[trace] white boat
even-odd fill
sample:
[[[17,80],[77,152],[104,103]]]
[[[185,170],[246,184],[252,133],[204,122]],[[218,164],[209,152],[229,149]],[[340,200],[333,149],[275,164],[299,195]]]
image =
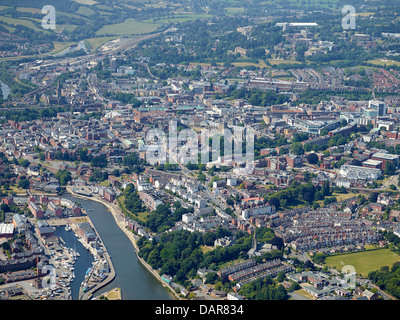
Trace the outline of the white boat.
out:
[[[65,227],[65,231],[70,231],[73,229],[67,224]]]

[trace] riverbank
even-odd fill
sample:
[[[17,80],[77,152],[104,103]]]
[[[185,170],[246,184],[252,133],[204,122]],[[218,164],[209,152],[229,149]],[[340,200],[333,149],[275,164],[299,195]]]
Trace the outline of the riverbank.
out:
[[[104,200],[94,196],[90,197],[75,193],[70,189],[72,188],[67,187],[66,190],[68,193],[77,198],[99,202],[109,209],[117,225],[127,236],[134,248],[138,259],[145,268],[166,288],[171,296],[175,299],[180,300],[179,296],[168,284],[163,281],[157,271],[155,270],[145,261],[138,255],[139,249],[136,242],[137,240],[132,232],[127,229],[127,225],[125,221],[125,217],[119,207],[113,203],[110,203]]]

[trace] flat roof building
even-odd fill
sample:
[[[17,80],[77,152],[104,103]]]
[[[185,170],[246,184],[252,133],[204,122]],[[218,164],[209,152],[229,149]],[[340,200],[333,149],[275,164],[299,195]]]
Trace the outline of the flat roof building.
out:
[[[381,176],[381,170],[376,168],[372,168],[359,166],[349,165],[344,164],[340,168],[339,175],[343,178],[353,179],[358,180],[376,180],[380,178]]]

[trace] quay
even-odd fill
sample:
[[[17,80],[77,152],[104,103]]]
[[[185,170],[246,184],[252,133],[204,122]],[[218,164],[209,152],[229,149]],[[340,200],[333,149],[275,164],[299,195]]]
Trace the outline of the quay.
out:
[[[113,203],[106,202],[106,201],[95,196],[86,196],[82,194],[75,193],[68,185],[66,190],[71,196],[91,201],[95,201],[100,203],[104,205],[111,213],[117,225],[121,231],[123,231],[130,241],[136,253],[136,256],[138,260],[152,275],[162,286],[166,288],[171,296],[175,299],[179,300],[181,299],[172,287],[162,280],[161,275],[148,264],[138,255],[139,249],[136,243],[137,240],[132,232],[127,229],[127,225],[123,214],[119,207]],[[94,293],[111,281],[112,279],[106,282],[100,287],[92,288],[90,291],[92,295]],[[84,296],[89,298],[89,295]]]
[[[86,286],[80,286],[79,295],[78,300],[86,300],[90,299],[95,292],[106,285],[113,281],[116,275],[114,267],[110,256],[100,236],[94,226],[90,218],[87,214],[84,208],[81,210],[86,214],[84,217],[68,219],[55,219],[49,220],[49,225],[56,226],[60,226],[69,225],[77,237],[78,241],[95,257],[96,261],[100,261],[100,258],[96,250],[89,245],[84,241],[82,236],[78,230],[77,221],[81,220],[89,223],[93,230],[96,234],[98,239],[101,244],[102,250],[101,256],[107,263],[109,267],[109,271],[104,279],[99,282],[93,281],[88,281]]]

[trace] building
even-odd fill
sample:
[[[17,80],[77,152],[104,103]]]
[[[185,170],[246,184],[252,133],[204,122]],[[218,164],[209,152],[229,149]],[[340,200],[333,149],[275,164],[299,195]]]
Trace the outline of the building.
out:
[[[80,207],[75,205],[74,207],[73,205],[72,212],[74,216],[78,216],[82,214],[82,211]]]
[[[248,219],[248,218],[257,216],[262,215],[269,215],[273,213],[274,213],[274,211],[272,207],[268,204],[264,204],[266,205],[256,206],[244,209],[242,212],[242,216],[244,219]]]
[[[94,231],[91,226],[88,222],[84,222],[82,223],[78,223],[78,225],[79,229],[83,232],[86,242],[88,243],[92,241],[96,241],[97,239],[97,237]]]
[[[370,100],[368,106],[368,108],[373,109],[375,109],[377,113],[377,116],[385,116],[386,114],[387,106],[386,108],[386,103],[381,101],[375,100]]]
[[[53,227],[49,226],[38,227],[38,231],[41,237],[50,237],[54,236],[55,231]]]
[[[230,300],[244,300],[244,297],[240,295],[235,292],[229,292],[227,295],[227,299]]]
[[[48,205],[48,210],[50,211],[58,217],[61,217],[63,213],[63,210],[55,204],[53,202],[49,202]]]
[[[13,217],[13,223],[15,228],[18,233],[25,233],[25,232],[28,228],[27,220],[25,216],[18,214],[14,214]]]
[[[34,217],[39,219],[44,217],[44,213],[43,210],[38,207],[37,204],[31,201],[29,201],[28,204],[28,206],[31,212],[34,216]]]
[[[4,198],[3,199],[3,203],[9,205],[13,204],[13,198],[12,196],[8,196]]]
[[[369,159],[367,160],[362,162],[362,166],[364,167],[375,168],[382,169],[382,161],[375,160]]]
[[[400,156],[391,154],[378,152],[379,153],[374,153],[371,158],[373,160],[382,161],[382,165],[381,169],[384,170],[386,166],[387,163],[390,162],[397,168],[399,166],[399,162]]]
[[[358,166],[344,164],[340,168],[339,175],[343,178],[358,180],[376,180],[380,178],[382,174],[381,173],[381,169]]]
[[[104,190],[104,198],[109,202],[113,202],[115,199],[115,195],[114,191],[111,190],[111,189],[108,189]]]

